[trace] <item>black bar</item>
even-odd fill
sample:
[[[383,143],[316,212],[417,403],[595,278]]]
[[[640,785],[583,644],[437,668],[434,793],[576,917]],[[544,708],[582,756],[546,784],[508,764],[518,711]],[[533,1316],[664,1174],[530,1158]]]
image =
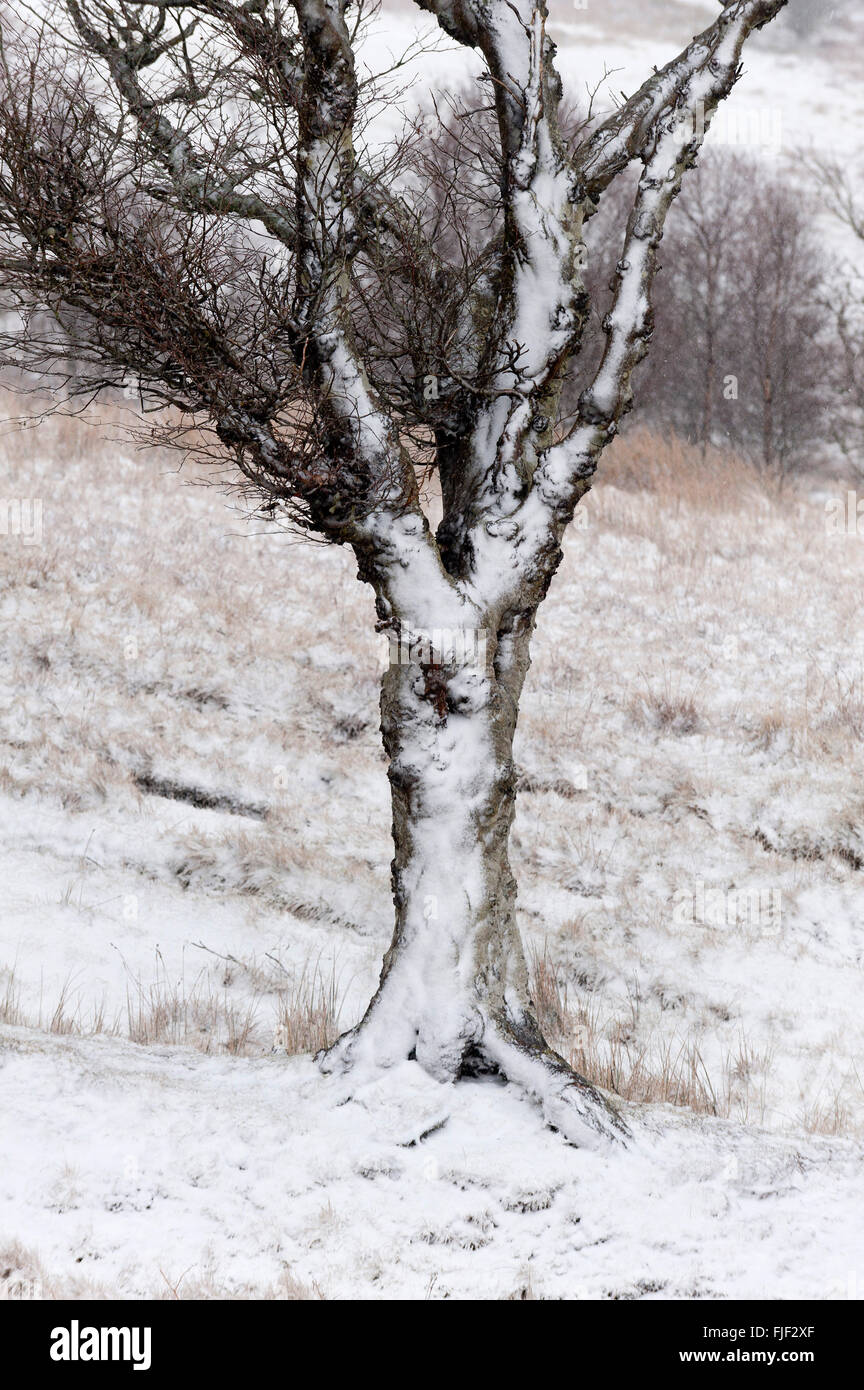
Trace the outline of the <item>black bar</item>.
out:
[[[330,1379],[343,1355],[347,1374],[386,1381],[413,1379],[417,1362],[406,1341],[408,1305],[401,1304],[396,1323],[379,1302],[358,1300],[363,1306],[345,1322],[345,1309],[325,1302],[31,1302],[10,1300],[0,1303],[0,1336],[7,1369],[45,1375],[61,1384],[70,1378],[133,1375],[133,1383],[148,1376],[157,1383],[180,1372],[211,1373],[225,1381],[229,1375],[257,1373],[289,1382],[309,1374],[310,1358]],[[691,1379],[705,1371],[771,1373],[777,1370],[824,1375],[855,1365],[861,1322],[861,1302],[676,1302],[645,1300],[637,1302],[558,1302],[514,1315],[509,1305],[489,1304],[479,1326],[477,1304],[471,1304],[471,1322],[463,1324],[456,1312],[461,1347],[464,1338],[466,1378],[481,1352],[484,1360],[498,1351],[506,1362],[517,1344],[525,1354],[524,1332],[533,1331],[531,1360],[548,1353],[574,1384],[592,1362],[606,1360],[610,1374],[680,1371]],[[88,1329],[118,1328],[116,1347],[128,1360],[88,1360],[81,1353],[104,1346]],[[442,1316],[423,1303],[421,1330],[437,1336],[452,1326],[455,1303]],[[421,1342],[420,1374],[429,1374],[429,1345]],[[448,1358],[447,1381],[458,1372],[459,1357]],[[52,1359],[52,1346],[57,1354],[79,1352],[78,1360]],[[150,1330],[149,1364],[145,1369],[146,1349],[145,1328]],[[497,1308],[506,1316],[497,1335]],[[104,1347],[109,1356],[115,1344],[108,1337]],[[140,1371],[132,1369],[135,1354],[142,1363]],[[537,1366],[537,1380],[547,1375]]]

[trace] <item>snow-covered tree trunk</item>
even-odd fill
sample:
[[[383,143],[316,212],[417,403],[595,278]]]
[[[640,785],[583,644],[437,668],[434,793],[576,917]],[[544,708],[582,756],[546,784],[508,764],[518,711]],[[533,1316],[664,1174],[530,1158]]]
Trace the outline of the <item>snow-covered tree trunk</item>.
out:
[[[352,1067],[362,1077],[411,1057],[441,1081],[494,1070],[522,1082],[540,1102],[548,1119],[576,1143],[591,1143],[603,1135],[624,1135],[624,1126],[599,1093],[550,1049],[538,1027],[516,915],[516,884],[507,853],[516,800],[516,774],[512,753],[519,694],[527,665],[527,631],[516,639],[477,629],[455,633],[437,632],[393,645],[391,664],[382,681],[382,734],[389,761],[395,855],[392,868],[396,923],[377,992],[363,1020],[322,1061],[326,1070]]]
[[[382,682],[381,714],[393,807],[393,890],[396,924],[378,990],[364,1018],[324,1059],[325,1069],[353,1068],[365,1075],[412,1057],[440,1081],[494,1070],[523,1081],[542,1104],[550,1121],[580,1143],[625,1130],[601,1096],[549,1049],[536,1021],[515,907],[517,889],[507,852],[515,806],[514,734],[520,690],[528,660],[527,637],[502,639],[482,630],[434,633],[392,645],[393,660]]]

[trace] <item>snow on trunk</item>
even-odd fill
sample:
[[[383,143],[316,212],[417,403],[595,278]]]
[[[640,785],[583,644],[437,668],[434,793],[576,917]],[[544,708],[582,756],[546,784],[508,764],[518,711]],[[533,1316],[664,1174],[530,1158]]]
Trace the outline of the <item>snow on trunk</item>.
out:
[[[451,633],[417,634],[393,646],[391,663],[382,682],[382,731],[390,766],[395,854],[391,872],[396,916],[393,940],[385,957],[379,988],[363,1020],[320,1059],[325,1070],[350,1070],[355,1086],[411,1057],[440,1082],[454,1081],[464,1074],[497,1073],[517,1082],[540,1101],[547,1119],[575,1143],[592,1144],[604,1136],[624,1137],[624,1127],[602,1096],[550,1049],[541,1033],[531,1001],[527,967],[515,915],[516,885],[508,858],[508,842],[515,808],[516,776],[512,755],[517,706],[506,673],[493,656],[499,645],[480,629]],[[500,651],[510,653],[513,643],[503,642]]]

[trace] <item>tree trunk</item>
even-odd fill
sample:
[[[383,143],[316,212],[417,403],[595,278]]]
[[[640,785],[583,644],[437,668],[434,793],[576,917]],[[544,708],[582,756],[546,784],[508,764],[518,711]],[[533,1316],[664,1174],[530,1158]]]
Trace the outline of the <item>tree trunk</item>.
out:
[[[627,1133],[623,1124],[600,1093],[574,1071],[545,1043],[533,1008],[524,953],[515,915],[516,885],[508,858],[508,842],[515,809],[516,775],[512,755],[519,692],[527,666],[527,637],[499,636],[484,659],[482,631],[459,639],[466,653],[419,653],[397,646],[382,683],[381,710],[384,745],[389,757],[395,853],[392,878],[396,917],[394,936],[384,960],[379,987],[362,1021],[320,1059],[325,1071],[354,1069],[361,1078],[411,1057],[441,1082],[482,1073],[497,1073],[519,1084],[539,1100],[548,1121],[574,1142],[586,1144]]]

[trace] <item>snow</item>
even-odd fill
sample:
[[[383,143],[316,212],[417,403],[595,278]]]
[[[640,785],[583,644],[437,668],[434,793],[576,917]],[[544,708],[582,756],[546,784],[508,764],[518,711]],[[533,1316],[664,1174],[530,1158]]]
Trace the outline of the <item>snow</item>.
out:
[[[535,1108],[495,1082],[438,1085],[410,1061],[343,1104],[338,1081],[324,1082],[307,1060],[231,1061],[160,1049],[148,1053],[123,1042],[61,1039],[2,1030],[0,1080],[4,1113],[16,1115],[14,1132],[5,1136],[0,1185],[0,1223],[8,1230],[11,1214],[53,1280],[78,1278],[134,1298],[208,1280],[225,1295],[248,1296],[275,1286],[285,1269],[313,1295],[347,1299],[504,1298],[528,1291],[542,1298],[838,1298],[859,1285],[864,1244],[864,1156],[850,1141],[774,1138],[660,1109],[643,1122],[629,1151],[598,1153],[570,1148],[541,1124]]]
[[[114,448],[50,437],[7,460],[10,490],[44,499],[44,547],[2,537],[0,822],[4,831],[0,985],[24,1022],[0,1027],[0,1237],[52,1295],[91,1288],[136,1298],[175,1287],[271,1297],[286,1272],[313,1296],[356,1298],[671,1298],[843,1298],[864,1287],[864,1086],[861,740],[863,550],[859,538],[826,533],[823,496],[680,498],[601,483],[585,504],[541,618],[516,752],[525,778],[512,845],[524,938],[565,983],[571,1005],[589,1010],[602,1059],[618,1041],[653,1067],[693,1047],[728,1119],[655,1103],[627,1107],[633,1142],[595,1152],[566,1144],[530,1098],[486,1080],[443,1085],[410,1061],[358,1086],[270,1049],[284,988],[335,976],[341,1027],[354,1024],[371,996],[389,936],[389,801],[375,713],[382,655],[369,593],[356,583],[350,558],[250,532],[217,498]],[[854,137],[855,92],[835,92],[823,51],[779,52],[759,38],[740,91],[782,112],[784,139]],[[477,613],[445,579],[416,517],[390,518],[392,591],[425,628],[471,629]],[[559,26],[565,76],[588,77],[603,59],[626,68],[616,85],[676,52],[667,34],[613,37],[580,21]],[[217,1001],[221,1021],[182,1047],[128,1042],[129,1009],[162,990]],[[469,720],[455,719],[440,800],[466,788],[490,759]],[[481,565],[506,585],[512,540],[532,544],[545,517],[533,501],[518,521],[484,531]],[[706,894],[761,891],[780,895],[780,930],[705,912]],[[141,774],[229,799],[233,812],[143,792]],[[227,1008],[255,1013],[248,1043],[229,1055]],[[527,226],[561,191],[545,171],[523,210]],[[439,882],[454,850],[434,823],[425,846]],[[335,342],[333,376],[355,391],[351,354]],[[530,292],[526,332],[533,335],[549,302]],[[371,408],[358,424],[372,449],[381,442]],[[475,59],[451,54],[435,68],[451,77]],[[526,267],[526,286],[546,288],[549,266]],[[387,40],[414,32],[415,19],[395,17]],[[550,497],[562,482],[551,458]],[[106,1032],[82,1037],[100,1015]]]

